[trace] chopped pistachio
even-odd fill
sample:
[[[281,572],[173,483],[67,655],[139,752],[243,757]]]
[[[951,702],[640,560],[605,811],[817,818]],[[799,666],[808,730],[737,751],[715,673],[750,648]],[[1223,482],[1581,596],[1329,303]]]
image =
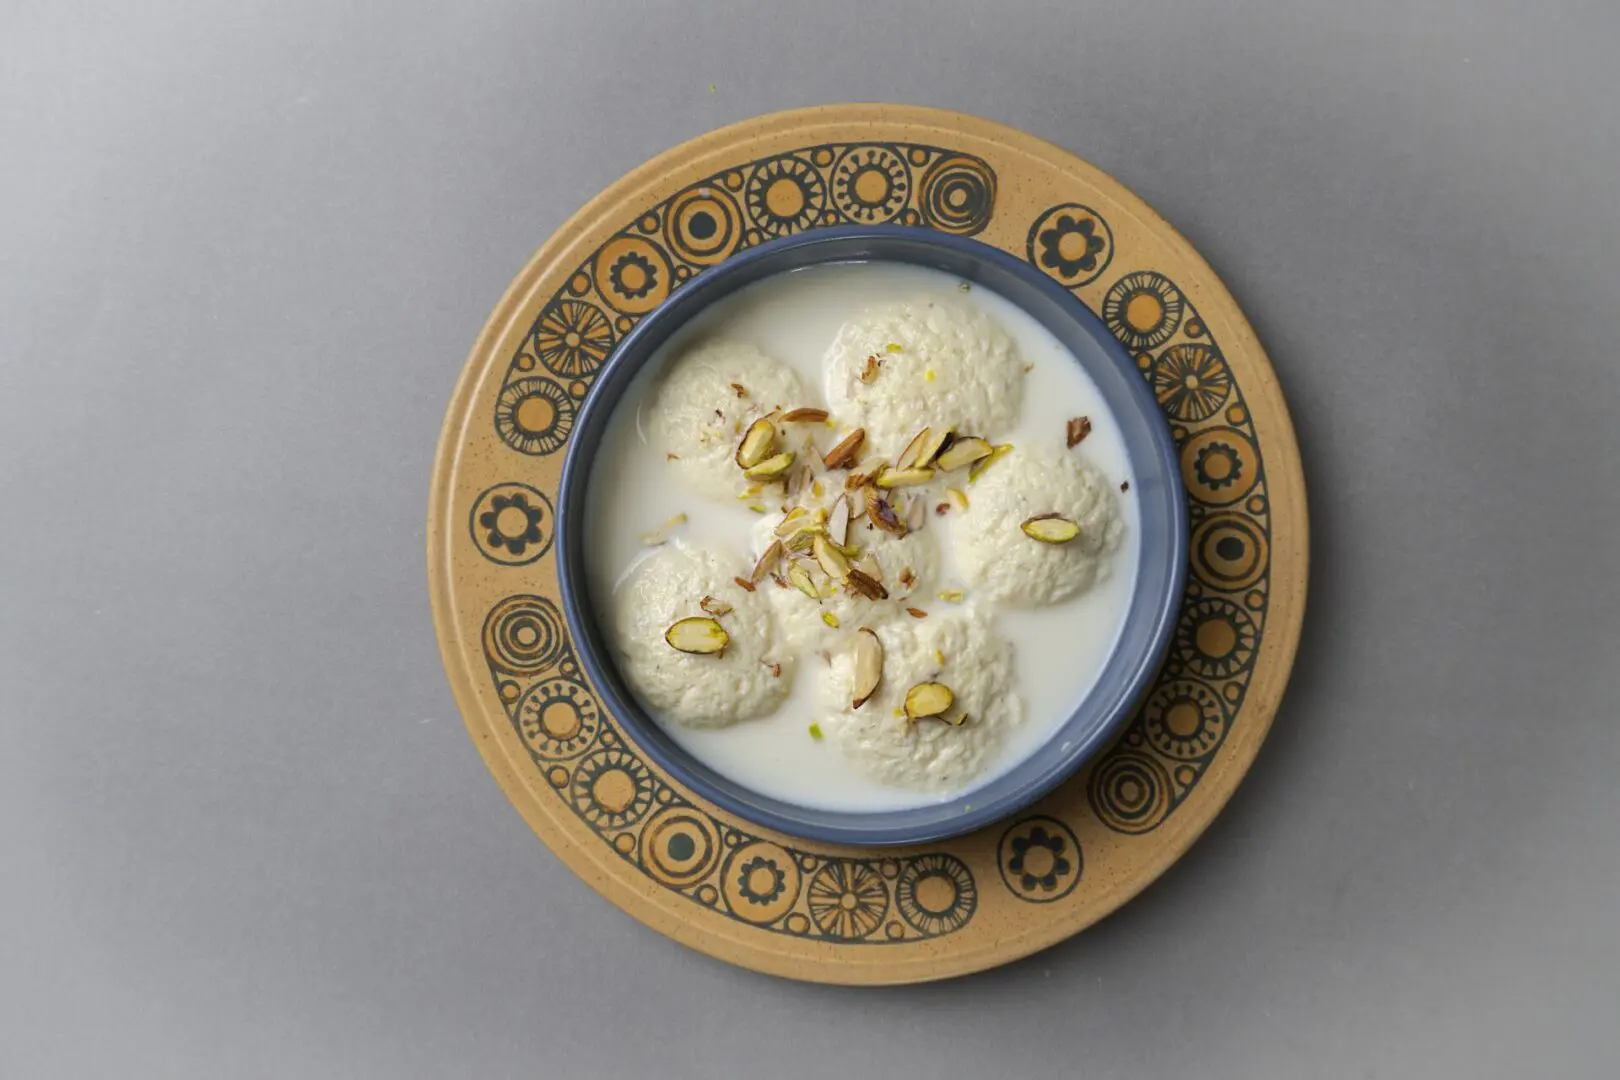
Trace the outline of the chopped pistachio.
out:
[[[979,461],[969,470],[969,481],[974,482],[992,465],[998,460],[1011,452],[1013,448],[1011,444],[1001,444],[994,447],[990,454]]]
[[[821,616],[822,621],[829,627],[835,629],[839,627],[839,621],[833,613],[824,611]]]
[[[830,579],[840,582],[847,580],[850,570],[847,559],[840,550],[836,549],[825,536],[816,536],[813,542],[812,551],[817,562]]]
[[[744,434],[734,454],[734,458],[738,466],[746,470],[758,464],[769,456],[776,438],[776,430],[769,420],[760,419],[753,422]]]
[[[885,470],[877,479],[878,486],[891,489],[896,487],[911,486],[927,483],[934,477],[934,470],[930,468],[909,468],[907,469]]]
[[[947,711],[954,702],[954,694],[949,687],[937,682],[925,682],[913,686],[906,694],[904,706],[907,717],[914,719],[937,716]]]
[[[956,437],[945,450],[939,455],[934,464],[943,471],[952,471],[972,464],[990,455],[994,449],[987,440],[974,436]]]
[[[788,568],[788,581],[802,593],[819,603],[821,599],[820,594],[809,573],[802,565],[795,563]]]
[[[811,738],[818,741],[823,740],[823,733],[821,728],[817,722],[811,722],[808,727],[808,731]]]
[[[960,589],[940,590],[937,595],[940,600],[953,603],[961,603],[965,597],[965,592]]]
[[[789,450],[767,458],[744,470],[744,474],[747,478],[757,480],[774,480],[780,478],[793,465],[796,455]]]
[[[891,342],[886,345],[886,352],[893,354],[901,352],[902,348],[901,344],[893,342]]]
[[[1033,539],[1046,544],[1058,545],[1067,543],[1078,537],[1081,532],[1080,525],[1058,514],[1053,513],[1033,517],[1023,522],[1020,527],[1024,533]]]
[[[731,640],[728,634],[715,618],[701,617],[689,617],[677,621],[666,630],[665,640],[673,648],[683,653],[702,655],[722,653]]]

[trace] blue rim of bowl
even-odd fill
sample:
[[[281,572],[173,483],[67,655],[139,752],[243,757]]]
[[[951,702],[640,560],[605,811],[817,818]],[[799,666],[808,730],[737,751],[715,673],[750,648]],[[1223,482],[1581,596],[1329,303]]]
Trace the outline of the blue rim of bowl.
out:
[[[868,847],[931,843],[976,830],[1022,810],[1070,778],[1116,734],[1151,685],[1175,628],[1187,576],[1189,525],[1176,445],[1153,393],[1125,348],[1078,298],[1030,264],[979,241],[915,226],[833,226],[769,241],[734,255],[683,283],[624,338],[599,373],[576,418],[558,489],[557,565],[565,618],[581,664],[606,707],[640,750],[693,793],[750,823],[810,841]],[[1167,532],[1156,539],[1140,528],[1137,577],[1125,624],[1092,690],[1033,753],[981,786],[935,803],[895,810],[833,811],[772,799],[723,775],[687,753],[643,710],[618,673],[593,615],[583,562],[586,489],[597,446],[624,391],[662,344],[707,306],[758,280],[810,266],[852,262],[902,262],[932,268],[999,293],[1034,317],[1069,348],[1076,332],[1096,346],[1109,365],[1100,371],[1077,356],[1127,434],[1133,421],[1151,445],[1146,456],[1129,453],[1144,523],[1150,498],[1163,505]],[[1144,600],[1143,576],[1151,569],[1163,579]],[[1149,568],[1146,548],[1157,539],[1164,549]],[[1100,698],[1097,691],[1107,682],[1114,688]],[[1131,628],[1134,647],[1124,655]]]

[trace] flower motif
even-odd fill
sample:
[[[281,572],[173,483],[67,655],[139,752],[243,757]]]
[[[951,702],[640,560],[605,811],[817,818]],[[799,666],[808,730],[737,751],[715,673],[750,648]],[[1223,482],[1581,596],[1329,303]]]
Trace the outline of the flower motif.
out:
[[[1019,883],[1026,892],[1039,888],[1047,893],[1055,890],[1072,869],[1070,861],[1064,855],[1068,842],[1061,836],[1049,834],[1044,827],[1036,825],[1024,836],[1015,837],[1011,842],[1011,856],[1007,864],[1007,872],[1018,877]]]
[[[742,897],[751,904],[763,906],[777,899],[785,888],[785,874],[773,861],[762,856],[758,856],[743,864],[739,869],[738,880],[739,891]]]
[[[638,251],[628,251],[611,265],[609,274],[612,287],[622,296],[632,299],[639,299],[651,293],[657,283],[657,271],[652,261]]]
[[[521,556],[528,545],[540,543],[543,537],[542,527],[543,511],[540,507],[531,506],[525,494],[519,492],[508,495],[497,495],[490,501],[490,508],[479,515],[479,526],[487,531],[487,545],[492,548],[504,547],[512,556]]]
[[[1050,227],[1040,232],[1038,238],[1041,248],[1040,263],[1065,278],[1094,270],[1097,265],[1097,258],[1107,244],[1105,238],[1096,233],[1096,223],[1089,217],[1077,217],[1066,213],[1058,216]]]
[[[1224,442],[1210,442],[1199,451],[1194,464],[1194,472],[1199,482],[1213,491],[1217,491],[1236,482],[1243,472],[1242,458],[1235,448]]]

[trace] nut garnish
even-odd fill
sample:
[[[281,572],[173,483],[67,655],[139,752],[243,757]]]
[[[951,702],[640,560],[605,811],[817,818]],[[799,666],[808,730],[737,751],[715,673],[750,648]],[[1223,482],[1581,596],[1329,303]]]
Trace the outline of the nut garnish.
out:
[[[755,592],[755,583],[739,576],[734,578],[734,583],[743,589],[748,592]]]
[[[688,617],[677,621],[666,631],[665,640],[670,646],[683,653],[701,655],[717,654],[723,652],[731,640],[726,631],[714,618],[702,617]]]
[[[902,469],[886,470],[875,480],[879,487],[892,488],[917,485],[929,482],[934,477],[934,469],[919,467]]]
[[[865,435],[864,429],[858,428],[832,447],[823,458],[824,465],[828,470],[845,468],[854,463],[864,441]]]
[[[994,449],[987,440],[974,436],[957,437],[939,456],[934,463],[941,471],[952,471],[972,464],[990,455]]]
[[[805,507],[797,506],[789,511],[773,530],[778,537],[785,537],[798,530],[809,517],[809,512]]]
[[[865,497],[867,513],[872,523],[885,532],[897,538],[902,538],[908,533],[908,527],[898,516],[891,505],[876,488],[867,488]]]
[[[864,367],[859,376],[860,382],[868,384],[872,383],[878,375],[881,368],[882,362],[877,354],[872,354],[867,357]]]
[[[773,480],[783,476],[792,465],[795,458],[795,454],[789,451],[774,455],[744,470],[744,474],[748,479],[763,480]]]
[[[881,583],[858,568],[851,568],[848,572],[847,584],[860,594],[870,600],[884,600],[888,598],[888,591]]]
[[[953,603],[959,603],[963,601],[965,597],[965,592],[960,589],[940,590],[937,595],[940,600]]]
[[[924,463],[919,461],[922,448],[932,435],[932,428],[924,426],[910,441],[896,459],[895,468],[903,470],[908,469]]]
[[[952,505],[948,502],[941,502],[935,506],[935,512],[937,516],[944,516],[950,509]]]
[[[954,704],[954,693],[944,684],[932,682],[918,683],[907,691],[904,706],[906,716],[911,719],[940,716]]]
[[[1091,433],[1092,425],[1089,417],[1083,416],[1067,420],[1066,435],[1067,447],[1071,449],[1080,443]]]
[[[683,512],[675,514],[655,529],[641,534],[638,537],[645,546],[654,547],[666,543],[670,532],[688,520],[687,515]]]
[[[959,727],[965,724],[970,717],[964,712],[952,717],[941,715],[935,718],[953,726]]]
[[[730,613],[734,610],[732,605],[707,594],[699,603],[700,608],[708,614],[717,618]]]
[[[735,452],[734,459],[739,467],[747,470],[757,465],[768,457],[775,442],[776,430],[769,420],[760,419],[753,422],[744,434]]]
[[[838,549],[824,536],[816,536],[813,541],[812,548],[815,559],[825,573],[833,580],[841,583],[847,580],[851,571],[848,561],[844,554]]]
[[[906,607],[907,614],[916,619],[922,619],[927,617],[927,612],[921,609],[913,607]]]
[[[852,709],[857,711],[869,700],[881,682],[884,656],[881,641],[873,630],[863,626],[857,633],[854,654],[854,677]]]
[[[840,623],[836,616],[832,613],[824,610],[821,615],[822,621],[831,628],[835,629],[839,628]]]
[[[781,416],[781,421],[789,423],[819,423],[828,419],[829,414],[826,410],[817,408],[795,408]]]
[[[1057,545],[1067,543],[1080,536],[1081,530],[1078,524],[1056,513],[1051,513],[1030,518],[1021,524],[1022,531],[1031,538],[1043,543]]]
[[[913,499],[908,507],[907,516],[907,523],[910,531],[916,531],[922,528],[926,520],[926,504],[921,497]]]
[[[757,582],[773,569],[783,554],[783,546],[780,540],[774,540],[765,549],[754,566],[750,578],[751,582]]]
[[[866,473],[852,471],[847,474],[845,480],[845,491],[856,491],[871,484],[872,476]]]
[[[969,501],[965,492],[958,488],[951,487],[946,489],[946,493],[957,505],[960,509],[965,510],[969,508]]]
[[[729,384],[739,399],[745,398],[749,395],[747,389],[741,384],[737,382],[733,382]]]
[[[899,581],[902,586],[908,589],[915,584],[916,579],[914,571],[910,566],[906,566],[902,570],[899,576]]]
[[[994,447],[991,453],[972,466],[969,471],[969,481],[974,482],[994,463],[1011,452],[1013,448],[1011,444],[1001,444]]]
[[[802,593],[819,603],[821,599],[820,595],[808,571],[801,564],[795,563],[789,567],[787,576],[790,583]]]
[[[851,512],[848,495],[840,495],[829,514],[826,527],[826,533],[832,542],[839,545],[846,543]]]

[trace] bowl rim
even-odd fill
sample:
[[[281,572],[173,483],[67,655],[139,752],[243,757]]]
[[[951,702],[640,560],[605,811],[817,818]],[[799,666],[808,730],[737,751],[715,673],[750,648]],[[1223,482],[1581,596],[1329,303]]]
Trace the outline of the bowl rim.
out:
[[[1072,777],[1113,739],[1151,685],[1173,636],[1188,574],[1190,524],[1178,453],[1169,425],[1134,360],[1097,315],[1075,295],[1034,266],[984,242],[923,227],[879,224],[831,226],[769,240],[738,253],[682,282],[622,338],[597,375],[578,412],[557,488],[556,566],[563,613],[580,666],[636,747],[694,794],[755,825],[814,842],[879,848],[930,843],[971,832],[1023,810]],[[1145,648],[1138,649],[1102,723],[1055,755],[1044,754],[1087,707],[1095,693],[1088,692],[1033,751],[984,784],[933,803],[892,810],[839,811],[808,807],[767,796],[728,778],[681,748],[640,706],[611,662],[604,663],[605,645],[590,606],[582,553],[583,503],[598,440],[587,450],[584,434],[608,422],[626,387],[669,338],[709,305],[758,280],[811,266],[845,262],[902,262],[944,270],[934,262],[906,256],[930,253],[985,265],[1042,295],[1096,344],[1114,367],[1130,376],[1123,381],[1153,445],[1153,458],[1172,488],[1166,556],[1171,568],[1164,588],[1147,599],[1134,594],[1121,625],[1128,625],[1137,605],[1146,605],[1153,619]],[[1035,766],[1032,776],[983,804],[969,801],[978,792]],[[1118,661],[1122,640],[1116,640],[1098,678]],[[785,253],[802,253],[802,258],[761,270]],[[858,250],[862,243],[881,246],[881,253]],[[1132,456],[1133,471],[1141,473],[1140,459]],[[1051,323],[1030,312],[1050,332]]]

